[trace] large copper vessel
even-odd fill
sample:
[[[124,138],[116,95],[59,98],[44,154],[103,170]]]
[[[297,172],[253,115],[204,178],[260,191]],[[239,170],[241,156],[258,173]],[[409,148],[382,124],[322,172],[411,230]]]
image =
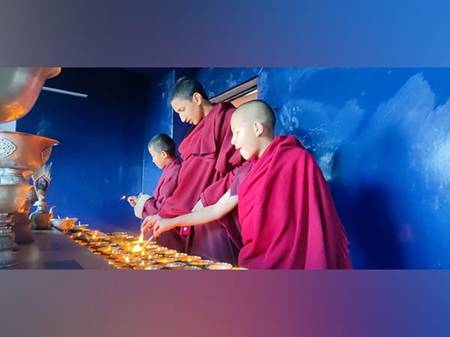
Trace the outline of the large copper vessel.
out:
[[[14,255],[12,251],[15,245],[11,237],[12,229],[15,215],[24,212],[30,189],[29,179],[32,173],[44,165],[51,155],[52,147],[58,144],[56,140],[40,136],[17,132],[0,131],[0,268],[8,267],[15,264]],[[61,70],[60,68],[0,68],[0,123],[16,120],[26,115],[33,106],[46,80],[59,74]]]

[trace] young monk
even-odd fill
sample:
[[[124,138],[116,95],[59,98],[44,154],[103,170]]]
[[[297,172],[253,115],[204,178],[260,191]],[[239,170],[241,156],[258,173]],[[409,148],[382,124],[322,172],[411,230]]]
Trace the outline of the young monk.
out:
[[[178,184],[173,194],[164,202],[157,215],[161,217],[173,217],[190,212],[200,198],[201,193],[209,186],[224,177],[232,170],[243,162],[238,151],[234,149],[231,143],[232,135],[230,125],[231,116],[235,109],[230,103],[211,104],[203,87],[197,80],[190,78],[181,78],[176,83],[169,98],[170,103],[174,111],[179,114],[181,121],[194,126],[179,146],[179,151],[183,160],[183,164],[180,170]],[[237,262],[237,253],[239,249],[229,236],[226,228],[218,221],[205,226],[194,228],[181,228],[180,233],[186,240],[185,252],[192,255],[199,255],[203,257],[233,263]],[[143,227],[155,220],[158,216],[150,216],[143,220]],[[221,191],[220,196],[225,192]],[[228,221],[232,221],[231,216]]]
[[[231,126],[233,134],[232,143],[249,162],[234,175],[230,190],[223,195],[217,203],[191,213],[170,219],[159,219],[155,222],[154,231],[155,236],[178,226],[189,224],[195,226],[218,219],[238,205],[243,246],[239,254],[239,266],[254,269],[305,269],[350,268],[351,264],[346,234],[336,211],[330,191],[318,165],[297,139],[292,136],[282,136],[274,137],[274,113],[268,104],[263,101],[258,100],[247,103],[238,108],[232,117]],[[150,223],[147,229],[152,228]]]
[[[153,162],[158,168],[162,169],[162,173],[152,196],[145,194],[140,194],[137,196],[131,196],[126,199],[134,209],[135,216],[141,219],[151,215],[157,214],[164,203],[173,193],[177,185],[179,172],[181,167],[181,159],[177,156],[175,143],[171,137],[162,133],[154,136],[148,143],[148,150],[152,158]],[[184,241],[177,231],[173,230],[162,235],[158,238],[157,242],[162,245],[173,249],[184,250]]]

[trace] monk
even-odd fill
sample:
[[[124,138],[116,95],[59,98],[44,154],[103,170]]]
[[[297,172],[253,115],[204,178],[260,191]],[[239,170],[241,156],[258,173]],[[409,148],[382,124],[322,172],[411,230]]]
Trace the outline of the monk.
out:
[[[143,228],[149,223],[153,222],[159,217],[173,217],[190,212],[198,202],[203,191],[209,186],[223,178],[243,161],[239,153],[231,144],[232,135],[230,125],[231,116],[235,109],[230,103],[211,104],[203,87],[197,80],[190,78],[181,78],[176,83],[169,98],[170,103],[174,111],[179,114],[181,121],[194,125],[180,145],[179,149],[183,162],[179,175],[178,184],[172,196],[167,199],[160,209],[157,216],[150,216],[143,220]],[[227,229],[222,222],[214,222],[198,228],[180,227],[180,235],[185,238],[185,252],[189,254],[231,263],[237,263],[238,248],[229,236]],[[226,191],[221,191],[221,195]]]
[[[240,251],[238,261],[239,266],[251,269],[331,269],[351,268],[351,263],[346,233],[336,211],[330,191],[320,169],[313,158],[294,136],[274,136],[275,116],[269,105],[263,101],[257,100],[246,103],[238,108],[232,116],[231,126],[233,134],[232,143],[249,162],[235,173],[230,188],[215,204],[172,219],[158,219],[154,224],[154,236],[158,235],[177,226],[189,224],[193,226],[209,222],[222,217],[237,206],[239,215],[243,245]]]
[[[141,219],[151,215],[157,214],[164,203],[173,194],[178,182],[178,177],[181,166],[181,159],[177,156],[175,143],[171,137],[162,133],[154,136],[148,143],[148,150],[152,158],[153,162],[158,168],[162,169],[162,173],[152,196],[145,194],[140,194],[137,196],[130,196],[126,199],[134,209],[135,216]],[[175,229],[158,237],[157,242],[161,245],[174,249],[180,250],[184,249],[184,240]]]

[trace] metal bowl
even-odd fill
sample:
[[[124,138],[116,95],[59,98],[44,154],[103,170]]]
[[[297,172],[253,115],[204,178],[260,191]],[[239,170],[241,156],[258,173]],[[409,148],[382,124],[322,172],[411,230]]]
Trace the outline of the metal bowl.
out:
[[[24,170],[26,171],[33,172],[42,167],[48,160],[52,151],[52,147],[60,143],[56,140],[49,138],[20,132],[0,131],[0,167],[4,168]]]
[[[12,68],[0,67],[0,123],[12,121],[16,120],[26,115],[33,106],[40,93],[45,81],[50,78],[57,76],[61,72],[61,68],[57,67],[47,68],[28,68],[18,67]]]
[[[56,219],[51,219],[50,221],[53,226],[63,231],[68,231],[74,228],[76,223],[79,220],[76,218],[60,218]]]
[[[233,266],[231,264],[225,263],[215,263],[208,265],[206,268],[209,270],[228,270],[232,269]]]

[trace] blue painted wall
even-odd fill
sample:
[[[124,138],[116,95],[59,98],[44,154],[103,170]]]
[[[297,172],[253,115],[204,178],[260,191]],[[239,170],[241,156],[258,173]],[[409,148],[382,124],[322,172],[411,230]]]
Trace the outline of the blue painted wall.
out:
[[[355,268],[450,268],[450,132],[450,69],[362,69],[210,68],[199,70],[196,75],[210,95],[216,95],[258,74],[259,97],[269,102],[277,112],[277,134],[295,134],[315,156],[331,187],[339,213],[348,231]]]
[[[276,130],[280,133],[292,133],[299,137],[314,154],[331,185],[339,212],[348,231],[355,266],[365,268],[437,268],[450,267],[450,174],[450,90],[450,69],[266,69],[259,78],[260,97],[266,100],[277,109],[278,125]]]
[[[203,84],[207,93],[209,97],[212,97],[222,93],[227,90],[228,90],[257,75],[263,71],[263,68],[204,68],[199,70],[196,74],[196,78]]]
[[[18,122],[16,130],[44,135],[61,140],[61,145],[55,149],[51,159],[54,163],[54,181],[48,196],[49,203],[57,205],[57,215],[76,216],[95,227],[107,230],[111,228],[136,229],[139,224],[126,204],[118,200],[122,194],[152,191],[161,173],[152,163],[146,147],[149,138],[159,132],[167,132],[179,144],[190,127],[181,123],[177,114],[172,113],[166,98],[176,78],[186,75],[196,76],[204,85],[209,95],[214,96],[258,74],[259,97],[266,100],[275,108],[277,116],[277,133],[295,134],[315,156],[330,184],[339,213],[348,232],[355,268],[450,268],[450,106],[450,69],[329,69],[247,68],[207,68],[202,69],[169,69],[156,79],[145,74],[115,69],[64,69],[61,75],[49,81],[46,85],[90,94],[86,99],[43,92],[30,114]]]
[[[120,200],[121,195],[133,193],[142,189],[143,144],[146,138],[143,121],[149,105],[148,98],[149,82],[146,76],[119,69],[75,69],[65,68],[59,76],[46,82],[47,86],[89,94],[87,98],[82,98],[43,91],[37,101],[31,112],[17,123],[17,131],[39,134],[57,139],[61,144],[55,147],[50,160],[53,164],[53,181],[48,193],[48,201],[50,205],[56,205],[55,214],[62,216],[78,217],[82,222],[103,230],[128,229],[135,225],[135,220],[128,206]]]
[[[168,101],[168,96],[175,82],[175,70],[170,70],[158,80],[153,82],[148,91],[149,103],[145,117],[145,141],[143,145],[143,176],[142,191],[146,193],[151,194],[158,181],[162,171],[154,165],[147,146],[149,140],[155,135],[159,133],[165,133],[172,137],[173,131],[173,112]]]

